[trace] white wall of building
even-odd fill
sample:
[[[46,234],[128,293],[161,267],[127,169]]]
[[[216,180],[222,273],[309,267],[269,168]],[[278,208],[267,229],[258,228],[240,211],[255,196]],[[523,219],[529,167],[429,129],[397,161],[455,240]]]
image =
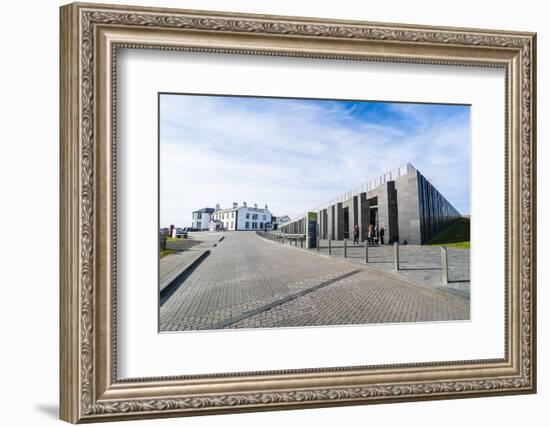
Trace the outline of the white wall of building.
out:
[[[224,209],[217,211],[212,214],[212,220],[217,220],[221,221],[225,230],[232,231],[249,231],[264,230],[268,228],[267,224],[271,223],[272,215],[269,209],[244,206],[242,206],[235,209]]]
[[[238,225],[237,223],[238,230],[252,230],[250,231],[265,230],[266,228],[266,223],[271,223],[271,212],[267,209],[263,208],[245,207],[240,207],[238,210]]]
[[[221,221],[225,230],[234,231],[236,224],[237,214],[236,210],[232,209],[223,209],[219,211],[215,211],[212,215],[212,220],[216,220]]]
[[[210,222],[211,220],[211,214],[203,212],[202,213],[198,212],[194,212],[192,215],[192,228],[196,228],[202,230],[207,230]]]

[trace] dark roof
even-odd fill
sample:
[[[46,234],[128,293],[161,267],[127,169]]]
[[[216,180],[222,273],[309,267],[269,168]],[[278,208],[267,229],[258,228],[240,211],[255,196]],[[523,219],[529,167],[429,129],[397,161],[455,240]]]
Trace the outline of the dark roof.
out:
[[[209,214],[214,212],[215,210],[212,208],[202,208],[202,209],[195,211],[192,212],[195,213],[207,213]]]
[[[239,210],[238,206],[237,208],[228,208],[215,210],[216,215],[217,214],[220,213],[224,213],[231,212]]]

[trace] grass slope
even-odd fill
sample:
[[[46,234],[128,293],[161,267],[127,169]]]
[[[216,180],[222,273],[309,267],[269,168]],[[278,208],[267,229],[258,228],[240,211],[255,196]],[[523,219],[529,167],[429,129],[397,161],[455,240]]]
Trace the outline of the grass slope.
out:
[[[470,249],[470,219],[468,218],[461,217],[452,222],[449,226],[430,240],[427,244],[430,245],[435,245],[466,249]]]
[[[164,258],[163,257],[174,253],[177,251],[170,249],[166,249],[164,250],[160,250],[160,258]]]

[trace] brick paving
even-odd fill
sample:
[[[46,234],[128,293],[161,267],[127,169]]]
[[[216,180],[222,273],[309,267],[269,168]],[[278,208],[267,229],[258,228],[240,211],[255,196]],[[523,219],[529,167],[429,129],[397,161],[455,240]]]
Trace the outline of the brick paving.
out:
[[[415,285],[404,277],[400,277],[381,271],[374,271],[361,268],[358,264],[320,256],[312,252],[264,240],[253,233],[241,232],[228,232],[223,239],[160,308],[160,331],[179,331],[205,329],[218,325],[228,328],[250,328],[402,322],[413,322],[469,319],[469,299],[435,289]],[[312,289],[326,282],[330,284],[317,289]]]
[[[402,245],[399,247],[400,269],[398,275],[424,285],[435,287],[441,286],[441,250],[440,246],[416,245]],[[470,250],[465,249],[447,248],[449,283],[446,287],[469,298],[470,292]],[[394,252],[393,245],[387,245],[379,246],[369,246],[369,261],[368,266],[381,271],[394,272]],[[347,253],[349,261],[358,264],[365,264],[365,255],[364,244],[355,247],[352,242],[348,242]],[[343,258],[343,241],[332,241],[332,257]],[[319,255],[328,255],[328,240],[321,240]],[[317,252],[316,248],[310,251]]]
[[[160,259],[159,264],[159,281],[161,290],[165,288],[175,278],[197,258],[201,256],[203,252],[211,248],[218,243],[220,239],[225,234],[216,232],[195,232],[189,234],[189,238],[172,240],[167,242],[167,249],[172,249],[179,252],[167,255]]]

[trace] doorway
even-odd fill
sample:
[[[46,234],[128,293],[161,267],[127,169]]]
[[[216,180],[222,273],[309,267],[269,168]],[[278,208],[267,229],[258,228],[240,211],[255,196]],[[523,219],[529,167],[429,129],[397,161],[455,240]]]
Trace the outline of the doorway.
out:
[[[344,239],[348,239],[349,237],[349,208],[347,207],[343,209],[343,229]]]

